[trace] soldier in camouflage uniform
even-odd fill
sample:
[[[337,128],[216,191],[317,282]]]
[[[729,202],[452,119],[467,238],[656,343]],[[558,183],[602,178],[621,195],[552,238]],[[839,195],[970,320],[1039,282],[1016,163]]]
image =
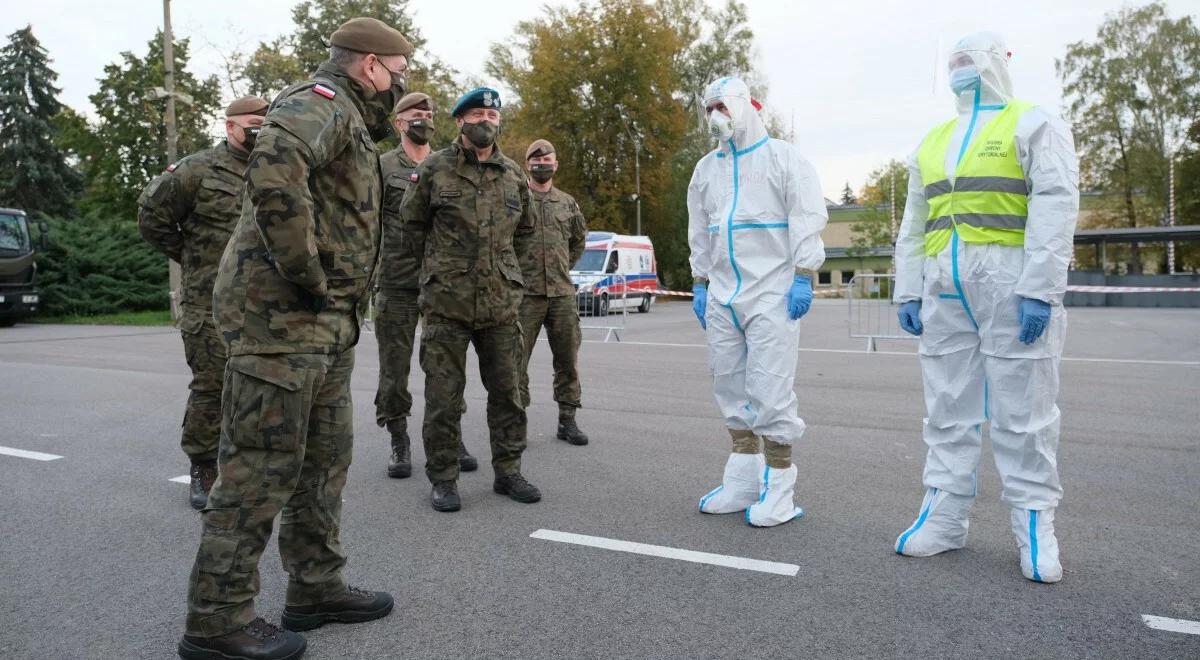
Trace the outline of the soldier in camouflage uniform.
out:
[[[521,273],[513,246],[515,234],[532,232],[528,185],[519,166],[501,153],[495,142],[500,127],[500,97],[495,90],[480,87],[461,96],[452,111],[462,135],[451,146],[430,156],[416,171],[417,179],[406,195],[401,210],[404,249],[421,264],[420,309],[424,319],[419,359],[426,378],[423,436],[427,457],[426,472],[432,483],[432,508],[441,511],[457,511],[461,506],[456,484],[459,468],[456,461],[466,369],[467,347],[473,342],[479,360],[480,376],[488,393],[487,412],[495,480],[493,490],[525,504],[540,500],[540,492],[520,475],[521,456],[526,444],[526,416],[518,394],[523,348],[516,314],[523,294]]]
[[[407,423],[412,408],[412,398],[408,386],[416,330],[420,316],[418,307],[419,277],[417,261],[401,253],[399,207],[417,166],[431,153],[429,142],[434,130],[432,101],[428,95],[412,91],[401,99],[393,110],[393,126],[400,137],[401,145],[379,157],[383,180],[382,242],[375,307],[374,327],[379,351],[379,379],[375,402],[377,423],[390,431],[391,454],[386,473],[392,478],[408,478],[411,474],[411,454]],[[478,465],[476,459],[468,453],[460,435],[458,459],[461,471],[474,471]]]
[[[375,142],[391,132],[386,116],[402,94],[411,45],[398,31],[375,19],[357,18],[342,25],[331,37],[330,60],[320,66],[311,80],[285,89],[272,104],[248,164],[243,213],[222,258],[214,292],[214,316],[230,350],[223,389],[219,474],[203,513],[203,533],[189,585],[186,631],[178,650],[183,658],[296,658],[304,651],[305,640],[293,631],[312,629],[330,621],[359,622],[387,616],[394,602],[390,594],[348,588],[343,576],[345,557],[340,540],[341,497],[353,451],[350,377],[380,242],[381,175]],[[259,588],[258,563],[280,511],[279,550],[289,577],[281,630],[255,616],[254,599]]]
[[[525,408],[530,404],[528,365],[541,328],[545,326],[553,358],[554,378],[554,398],[559,408],[557,438],[574,445],[586,445],[589,439],[577,426],[574,413],[581,405],[581,387],[577,365],[578,352],[582,339],[575,296],[575,289],[569,271],[582,255],[585,247],[587,230],[585,220],[575,199],[552,184],[558,164],[553,144],[540,138],[528,146],[526,160],[530,175],[529,183],[535,232],[517,237],[515,248],[521,264],[525,290],[519,313],[525,350],[521,374],[521,398]]]
[[[219,441],[222,380],[227,354],[212,319],[212,295],[217,266],[240,213],[244,170],[269,103],[256,95],[239,98],[226,108],[226,138],[216,146],[196,153],[168,166],[165,172],[151,181],[139,198],[139,231],[154,248],[181,265],[180,315],[176,322],[181,331],[186,361],[191,371],[190,393],[183,420],[182,449],[191,461],[189,497],[192,508],[202,509],[217,474],[216,461]]]

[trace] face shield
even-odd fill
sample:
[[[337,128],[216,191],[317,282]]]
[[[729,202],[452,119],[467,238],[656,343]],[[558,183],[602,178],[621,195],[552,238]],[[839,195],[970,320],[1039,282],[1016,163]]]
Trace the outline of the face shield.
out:
[[[1005,102],[1012,97],[1012,87],[1008,69],[1008,62],[1011,54],[1007,49],[1001,37],[992,33],[982,32],[965,37],[956,43],[947,60],[948,79],[951,89],[956,96],[979,89],[982,96],[987,103]]]
[[[742,148],[766,135],[765,130],[748,87],[743,81],[735,77],[722,77],[709,84],[696,106],[701,114],[701,125],[720,145],[727,146],[731,139],[737,147]]]

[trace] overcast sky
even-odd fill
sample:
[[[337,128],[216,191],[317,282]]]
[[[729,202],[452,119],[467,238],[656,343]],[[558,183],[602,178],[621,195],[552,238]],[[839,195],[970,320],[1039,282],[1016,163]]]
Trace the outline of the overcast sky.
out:
[[[794,116],[795,142],[818,168],[827,196],[836,200],[846,180],[858,191],[869,171],[890,158],[903,158],[933,125],[949,117],[954,105],[942,77],[933,85],[938,48],[948,49],[959,36],[975,30],[991,30],[1004,35],[1013,54],[1012,75],[1019,97],[1059,110],[1063,102],[1054,64],[1070,42],[1093,38],[1104,15],[1130,3],[1117,0],[872,0],[748,0],[749,20],[757,44],[756,61],[769,86],[768,107],[790,124]],[[0,15],[3,36],[29,23],[54,60],[64,103],[91,114],[88,96],[96,91],[103,67],[127,49],[143,55],[148,41],[162,22],[161,3],[155,0],[45,0],[10,4]],[[577,3],[533,0],[412,0],[410,5],[430,51],[464,74],[483,79],[489,43],[507,38],[518,21],[538,16],[544,6]],[[172,12],[176,34],[193,39],[192,70],[203,75],[222,72],[221,51],[236,47],[249,51],[259,42],[291,30],[291,0],[174,0]],[[1200,0],[1170,0],[1167,7],[1173,16],[1200,14]]]

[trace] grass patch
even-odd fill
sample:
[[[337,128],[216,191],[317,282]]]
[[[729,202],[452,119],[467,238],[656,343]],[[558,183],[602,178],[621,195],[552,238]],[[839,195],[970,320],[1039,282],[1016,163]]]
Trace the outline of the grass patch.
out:
[[[83,325],[111,325],[134,326],[172,326],[174,323],[169,310],[155,310],[151,311],[127,312],[89,316],[70,315],[62,316],[39,316],[27,319],[26,322],[33,323]]]

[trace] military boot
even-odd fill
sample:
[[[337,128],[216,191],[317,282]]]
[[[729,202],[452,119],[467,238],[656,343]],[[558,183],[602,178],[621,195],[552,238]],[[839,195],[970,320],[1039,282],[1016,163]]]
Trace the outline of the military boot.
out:
[[[206,506],[209,493],[216,479],[218,471],[216,460],[192,463],[190,474],[189,501],[192,508],[200,510]]]
[[[432,486],[431,499],[432,506],[436,511],[447,512],[451,512],[461,510],[461,500],[457,490],[457,486],[456,481],[452,480],[435,481]]]
[[[560,406],[558,423],[557,438],[570,444],[580,446],[587,445],[589,441],[588,436],[579,429],[575,421],[575,414],[576,408],[572,406]]]
[[[476,458],[469,453],[460,434],[459,441],[458,456],[460,471],[465,472],[475,471],[478,467],[478,462]]]
[[[261,618],[257,618],[238,630],[218,637],[196,637],[184,635],[178,646],[178,656],[187,660],[293,660],[302,656],[306,648],[306,641],[300,634],[274,626]]]
[[[347,587],[346,591],[334,598],[314,605],[297,606],[289,605],[285,606],[281,619],[284,627],[293,631],[304,631],[314,629],[331,622],[346,623],[357,623],[370,621],[385,617],[393,610],[394,598],[386,592],[364,590],[353,587]]]
[[[518,502],[525,503],[534,503],[540,501],[541,497],[540,491],[526,480],[519,472],[496,476],[494,484],[494,492],[505,495]]]
[[[411,476],[412,471],[410,441],[406,426],[406,417],[387,421],[387,427],[391,436],[391,453],[387,470],[388,476],[392,478],[407,478]]]

